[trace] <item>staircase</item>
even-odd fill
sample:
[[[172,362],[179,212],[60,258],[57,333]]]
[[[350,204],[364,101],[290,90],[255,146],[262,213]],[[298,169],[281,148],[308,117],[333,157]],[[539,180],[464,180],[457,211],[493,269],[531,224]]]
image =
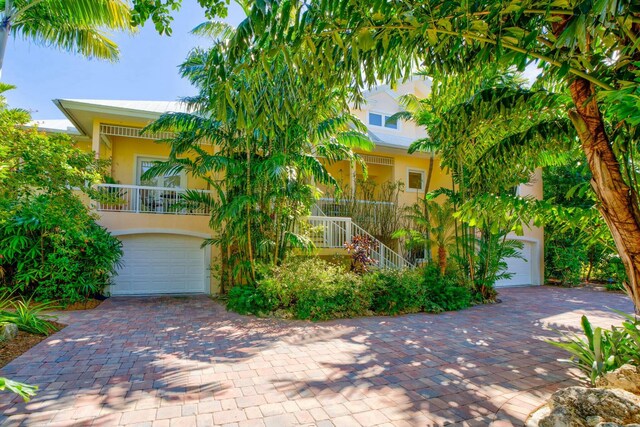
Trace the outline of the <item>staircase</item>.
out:
[[[344,248],[344,244],[351,241],[354,236],[368,236],[372,241],[376,243],[376,249],[373,249],[371,255],[376,262],[377,268],[388,268],[392,269],[411,268],[415,266],[373,236],[357,224],[349,217],[340,217],[326,216],[318,206],[314,206],[312,210],[313,216],[308,217],[308,221],[312,228],[311,239],[317,248]]]

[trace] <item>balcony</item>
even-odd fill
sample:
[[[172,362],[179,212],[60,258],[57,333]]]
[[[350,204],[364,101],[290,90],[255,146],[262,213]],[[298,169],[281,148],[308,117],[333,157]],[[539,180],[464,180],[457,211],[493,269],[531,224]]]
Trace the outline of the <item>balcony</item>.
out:
[[[377,201],[346,199],[338,200],[331,198],[321,198],[316,203],[312,210],[312,215],[325,215],[331,217],[351,217],[356,221],[363,224],[376,224],[380,221],[385,220],[389,212],[393,211],[396,207],[395,203],[382,201]]]
[[[95,203],[96,210],[106,212],[116,212],[177,215],[209,215],[210,211],[208,207],[188,203],[184,201],[183,196],[187,190],[178,188],[173,188],[115,184],[101,184],[96,186],[101,196]],[[202,190],[196,190],[205,193],[210,192]]]

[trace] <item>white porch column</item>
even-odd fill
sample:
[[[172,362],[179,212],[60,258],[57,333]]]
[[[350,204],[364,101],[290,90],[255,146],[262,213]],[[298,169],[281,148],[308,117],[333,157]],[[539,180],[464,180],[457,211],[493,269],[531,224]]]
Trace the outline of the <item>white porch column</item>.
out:
[[[95,119],[93,123],[92,138],[92,151],[94,151],[96,159],[100,159],[100,143],[101,139],[100,134],[100,122],[96,120]]]

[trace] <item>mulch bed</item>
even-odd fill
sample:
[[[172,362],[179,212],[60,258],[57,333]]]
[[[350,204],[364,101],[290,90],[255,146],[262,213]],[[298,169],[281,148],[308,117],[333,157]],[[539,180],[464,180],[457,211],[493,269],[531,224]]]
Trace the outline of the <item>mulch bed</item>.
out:
[[[47,336],[41,335],[31,334],[23,331],[19,331],[17,337],[10,341],[0,342],[0,368],[1,368],[40,342],[47,338]],[[66,326],[66,325],[56,322],[51,322],[60,330]]]
[[[83,302],[77,302],[69,305],[63,308],[62,311],[69,311],[84,310],[93,309],[100,305],[104,301],[96,299],[89,299]]]

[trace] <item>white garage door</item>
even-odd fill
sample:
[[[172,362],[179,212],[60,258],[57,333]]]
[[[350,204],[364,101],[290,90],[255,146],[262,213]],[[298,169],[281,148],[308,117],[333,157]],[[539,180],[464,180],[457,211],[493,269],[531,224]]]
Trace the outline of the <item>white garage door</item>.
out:
[[[509,258],[505,260],[508,266],[507,271],[513,275],[510,279],[503,279],[496,282],[496,287],[531,285],[532,283],[532,273],[534,265],[537,261],[533,259],[533,243],[529,242],[523,242],[523,248],[521,252],[523,259],[519,258]]]
[[[167,234],[138,234],[136,235],[127,235],[119,237],[123,244],[124,255],[122,260],[123,264],[114,280],[114,284],[110,289],[111,295],[179,294],[190,293],[205,293],[205,277],[208,264],[205,259],[205,250],[200,247],[203,240],[196,237]]]

